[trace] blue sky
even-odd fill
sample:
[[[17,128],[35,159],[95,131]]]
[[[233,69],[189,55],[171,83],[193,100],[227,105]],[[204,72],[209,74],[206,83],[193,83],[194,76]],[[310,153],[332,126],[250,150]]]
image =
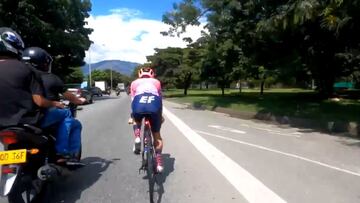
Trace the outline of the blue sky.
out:
[[[92,0],[92,12],[90,12],[94,15],[102,15],[109,14],[109,11],[113,9],[120,8],[126,8],[134,10],[138,10],[142,12],[141,16],[148,19],[160,20],[162,19],[162,15],[167,11],[171,11],[172,10],[172,6],[174,2],[178,2],[180,1],[170,0]]]
[[[90,48],[90,51],[87,51],[85,61],[88,63],[93,63],[105,60],[121,60],[133,62],[143,63],[147,62],[146,56],[154,54],[154,48],[181,47],[186,47],[187,43],[182,40],[182,37],[191,37],[194,41],[201,36],[202,27],[192,27],[188,28],[188,32],[184,34],[181,38],[173,37],[166,37],[161,35],[160,32],[169,30],[169,25],[164,24],[161,20],[164,13],[172,10],[174,1],[178,2],[182,0],[92,0],[92,9],[90,16],[87,20],[88,26],[94,30],[89,37],[93,43]]]

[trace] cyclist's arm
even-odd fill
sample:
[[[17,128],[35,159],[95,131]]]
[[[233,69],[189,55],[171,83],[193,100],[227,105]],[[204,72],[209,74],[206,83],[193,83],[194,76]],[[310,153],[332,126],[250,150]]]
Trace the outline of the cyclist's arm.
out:
[[[161,116],[163,111],[162,98],[162,90],[161,83],[158,79],[156,85],[156,86],[158,90],[158,93],[161,99]],[[163,115],[162,118],[163,120]]]
[[[156,79],[156,81],[155,85],[157,89],[158,93],[158,94],[162,99],[162,91],[161,82],[160,81]]]
[[[132,102],[135,96],[136,90],[135,84],[135,81],[133,81],[130,86],[130,92],[131,100]]]

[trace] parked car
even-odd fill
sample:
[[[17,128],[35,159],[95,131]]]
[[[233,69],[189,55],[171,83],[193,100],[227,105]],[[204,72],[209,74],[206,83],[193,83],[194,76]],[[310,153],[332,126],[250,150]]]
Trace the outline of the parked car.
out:
[[[103,94],[100,88],[98,87],[90,87],[92,88],[87,88],[86,90],[91,92],[93,96],[99,96],[99,97],[103,96]]]
[[[86,99],[85,104],[89,104],[93,103],[93,94],[89,91],[85,89],[80,88],[80,83],[79,85],[75,84],[66,84],[67,90],[71,92],[78,97],[82,97]]]

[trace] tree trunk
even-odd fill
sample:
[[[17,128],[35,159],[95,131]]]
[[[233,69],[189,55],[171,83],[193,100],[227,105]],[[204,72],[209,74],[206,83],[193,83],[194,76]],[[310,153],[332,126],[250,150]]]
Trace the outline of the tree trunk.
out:
[[[221,81],[219,82],[222,93],[222,96],[226,95],[225,94],[225,90],[224,92],[225,88],[225,82],[223,81]]]
[[[320,85],[319,92],[320,96],[324,98],[328,98],[334,96],[334,90],[333,86],[335,79],[331,78],[327,78],[322,80],[321,80],[319,84]]]
[[[185,97],[187,95],[187,91],[189,88],[191,84],[191,81],[192,73],[188,73],[185,77],[184,86],[184,93]]]
[[[243,92],[242,91],[242,84],[240,79],[239,81],[239,93]]]
[[[261,82],[260,93],[260,95],[263,95],[264,91],[264,89],[265,81],[266,77],[264,77]]]

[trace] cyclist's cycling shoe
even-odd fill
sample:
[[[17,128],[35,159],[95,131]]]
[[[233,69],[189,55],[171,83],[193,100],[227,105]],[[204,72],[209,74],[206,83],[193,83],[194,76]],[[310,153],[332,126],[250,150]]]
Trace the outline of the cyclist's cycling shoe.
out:
[[[157,154],[156,157],[156,172],[158,173],[162,173],[164,169],[162,156],[161,154]]]
[[[133,152],[136,154],[140,154],[141,148],[141,142],[140,137],[136,137],[135,140],[133,148]]]

